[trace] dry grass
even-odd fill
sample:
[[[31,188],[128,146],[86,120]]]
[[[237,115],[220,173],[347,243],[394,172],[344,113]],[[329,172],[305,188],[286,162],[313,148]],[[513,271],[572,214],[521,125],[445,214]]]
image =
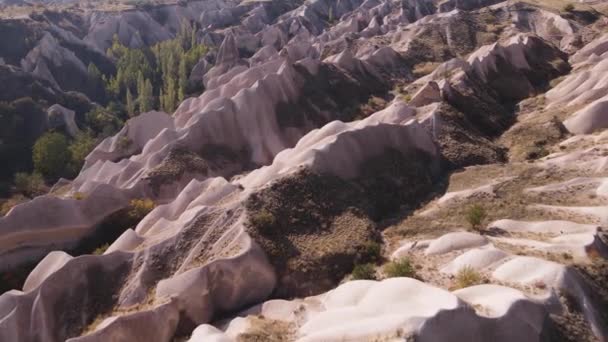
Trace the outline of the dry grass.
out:
[[[550,203],[545,203],[550,200],[533,194],[524,193],[525,189],[561,182],[577,177],[585,176],[580,172],[574,171],[543,170],[527,163],[514,163],[516,164],[482,166],[469,168],[450,177],[448,191],[456,191],[478,187],[490,183],[498,178],[508,177],[505,181],[495,186],[493,195],[482,193],[473,195],[469,198],[455,200],[438,207],[434,201],[429,203],[418,211],[386,229],[385,236],[391,241],[399,240],[405,237],[428,238],[433,238],[452,231],[468,229],[467,213],[472,205],[478,205],[488,214],[484,222],[491,222],[501,219],[527,220],[531,221],[536,220],[562,219],[585,223],[590,223],[591,218],[574,215],[568,213],[548,212],[531,206],[535,204],[567,203],[573,196],[567,192],[551,196]],[[435,208],[430,212],[420,215],[431,208]]]
[[[414,268],[412,261],[406,257],[399,260],[393,261],[385,265],[383,270],[385,274],[388,278],[401,277],[417,278],[415,267]]]
[[[455,283],[454,285],[455,289],[460,289],[470,287],[476,285],[483,284],[483,279],[480,273],[473,268],[469,266],[465,266],[458,271],[455,278]]]
[[[413,75],[417,78],[423,77],[433,72],[441,63],[435,62],[422,62],[424,63],[419,63],[414,66],[413,71]]]
[[[30,199],[20,194],[11,197],[11,198],[7,199],[2,202],[0,202],[0,216],[4,216],[5,215],[14,207],[18,205],[26,202],[30,200]]]
[[[514,162],[540,158],[550,153],[559,151],[553,146],[566,139],[569,135],[561,123],[572,114],[583,106],[574,106],[562,108],[557,108],[549,110],[542,109],[545,105],[545,99],[543,95],[523,101],[520,105],[520,109],[517,114],[518,122],[501,136],[498,142],[509,149],[509,159]]]

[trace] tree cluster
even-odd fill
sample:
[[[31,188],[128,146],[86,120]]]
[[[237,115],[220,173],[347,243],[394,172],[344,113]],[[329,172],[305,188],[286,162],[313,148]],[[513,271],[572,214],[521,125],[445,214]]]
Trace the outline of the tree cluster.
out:
[[[121,44],[118,37],[114,37],[113,43],[107,52],[108,56],[116,61],[117,70],[116,75],[101,76],[106,84],[106,91],[112,100],[123,103],[129,116],[133,116],[158,108],[170,113],[174,111],[190,92],[191,86],[187,80],[190,72],[196,64],[208,51],[207,47],[197,43],[197,26],[184,23],[180,31],[175,39],[161,42],[149,48],[130,48]],[[94,74],[94,67],[90,67]]]

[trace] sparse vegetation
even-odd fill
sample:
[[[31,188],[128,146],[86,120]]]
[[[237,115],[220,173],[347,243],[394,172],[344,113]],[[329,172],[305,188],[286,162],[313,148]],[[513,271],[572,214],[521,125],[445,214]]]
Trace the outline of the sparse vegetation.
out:
[[[413,73],[416,78],[419,78],[427,75],[431,73],[438,67],[440,63],[434,62],[424,62],[422,63],[416,64],[413,69]]]
[[[375,280],[376,278],[375,270],[374,265],[370,263],[365,263],[367,264],[359,264],[354,266],[352,273],[352,279],[355,280]]]
[[[26,202],[28,198],[20,194],[13,196],[5,201],[4,201],[0,207],[0,216],[4,216],[5,215],[14,207],[19,204]]]
[[[139,221],[142,219],[156,207],[155,202],[148,198],[143,199],[137,199],[131,200],[128,215],[131,219]]]
[[[86,194],[85,194],[81,192],[75,192],[72,196],[73,199],[78,200],[82,200],[86,198]]]
[[[483,282],[482,276],[473,268],[469,266],[464,266],[466,267],[461,268],[456,275],[455,280],[455,287],[458,289],[464,288],[476,285],[482,284]]]
[[[382,247],[380,243],[374,241],[370,241],[364,245],[361,251],[358,255],[358,260],[365,262],[379,262],[382,258]]]
[[[466,216],[467,221],[474,230],[481,230],[482,225],[487,215],[486,211],[481,205],[475,204],[468,209]]]
[[[409,258],[406,257],[399,260],[393,261],[389,263],[384,266],[384,272],[388,278],[400,277],[404,277],[415,278],[417,277],[415,268]]]
[[[95,255],[103,255],[107,249],[108,249],[110,245],[107,243],[99,247],[94,250],[92,254]]]
[[[117,141],[118,148],[122,151],[127,151],[133,143],[133,141],[127,136],[120,136]]]
[[[262,209],[254,213],[250,214],[250,221],[253,226],[257,228],[260,232],[265,233],[269,233],[276,224],[276,219],[274,215],[268,209]]]
[[[567,3],[569,4],[564,5],[562,9],[563,12],[570,12],[574,11],[575,7],[572,3]]]
[[[23,173],[17,173],[14,180],[15,186],[17,191],[22,194],[29,197],[34,197],[42,194],[46,191],[46,187],[44,179],[40,173],[35,172],[31,174]]]

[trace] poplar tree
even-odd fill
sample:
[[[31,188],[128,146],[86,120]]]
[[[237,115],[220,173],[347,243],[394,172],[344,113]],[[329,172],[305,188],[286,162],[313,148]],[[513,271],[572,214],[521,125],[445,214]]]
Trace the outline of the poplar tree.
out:
[[[135,115],[135,103],[132,96],[130,89],[127,88],[126,99],[126,109],[129,116],[130,117],[136,116]]]

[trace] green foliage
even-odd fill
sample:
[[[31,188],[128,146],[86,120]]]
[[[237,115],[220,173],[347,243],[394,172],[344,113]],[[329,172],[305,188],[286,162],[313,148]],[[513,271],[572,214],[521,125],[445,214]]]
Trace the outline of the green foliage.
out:
[[[75,175],[82,167],[84,163],[85,159],[88,155],[94,148],[97,142],[90,133],[79,133],[76,137],[68,147],[71,157],[69,168],[71,173]]]
[[[575,7],[572,3],[569,3],[563,6],[562,11],[566,12],[570,12],[574,11]]]
[[[103,255],[109,247],[110,245],[107,243],[99,247],[94,250],[92,254],[95,255]]]
[[[141,89],[137,91],[140,93],[138,100],[140,108],[140,112],[143,113],[148,112],[152,110],[154,106],[154,102],[153,87],[151,81],[147,78],[142,84]]]
[[[93,131],[98,132],[100,137],[106,137],[114,134],[123,126],[123,121],[119,119],[120,114],[122,111],[122,107],[115,102],[111,102],[107,109],[102,107],[97,107],[85,114],[85,121],[88,127],[90,127]]]
[[[464,266],[466,267],[461,268],[456,275],[455,282],[455,287],[459,289],[481,284],[483,281],[481,275],[473,268],[469,266]]]
[[[101,72],[99,70],[95,64],[91,62],[88,66],[88,75],[91,79],[96,80],[101,80],[102,76]]]
[[[481,226],[487,215],[485,209],[479,205],[475,204],[468,209],[466,215],[467,222],[470,224],[473,229],[479,230]]]
[[[391,278],[396,277],[405,277],[416,278],[416,272],[409,258],[406,257],[399,260],[393,261],[389,263],[384,267],[384,271],[387,277]]]
[[[29,200],[28,198],[20,194],[13,196],[7,200],[3,202],[2,203],[0,207],[0,216],[3,216],[7,214],[13,207],[17,205],[25,202]]]
[[[118,147],[120,150],[124,151],[128,150],[133,143],[133,142],[129,137],[125,136],[120,136],[117,141]]]
[[[20,193],[26,196],[30,197],[34,197],[43,194],[46,190],[44,179],[42,175],[38,173],[34,173],[30,174],[21,172],[16,174],[15,173],[14,181],[16,190]]]
[[[358,252],[357,260],[361,262],[376,262],[382,259],[382,247],[379,243],[374,241],[370,241],[363,245],[363,246],[359,253]]]
[[[208,52],[208,48],[203,45],[197,44],[197,28],[185,22],[181,26],[180,31],[175,39],[164,41],[148,49],[133,49],[123,46],[116,36],[107,52],[108,56],[116,60],[117,66],[117,74],[105,79],[107,92],[115,99],[127,102],[127,109],[131,117],[136,114],[135,106],[136,102],[140,113],[147,112],[153,109],[157,103],[165,112],[173,112],[177,106],[188,94],[188,90],[191,89],[188,79],[189,73],[197,62]],[[132,100],[136,93],[137,101]],[[154,95],[158,93],[158,101]]]
[[[15,172],[25,171],[30,172],[32,168],[31,147],[42,132],[43,128],[41,124],[46,115],[40,106],[30,98],[25,98],[21,98],[9,103],[0,102],[0,160],[2,163],[0,169],[0,180],[5,181],[13,180]]]
[[[262,233],[269,233],[273,229],[277,222],[276,217],[271,212],[266,209],[262,209],[258,211],[250,214],[250,221],[252,225],[256,228]]]
[[[359,264],[354,266],[352,273],[352,279],[355,280],[375,280],[376,278],[375,269],[373,264],[367,263],[365,264]]]
[[[126,89],[136,90],[136,88],[139,75],[142,74],[144,78],[151,78],[153,75],[153,70],[151,62],[143,49],[131,49],[126,47],[121,44],[115,35],[112,46],[107,51],[108,56],[116,60],[117,74],[109,79],[109,86],[111,93],[117,96],[121,94],[126,94]]]
[[[63,175],[71,158],[70,152],[68,148],[68,142],[65,136],[59,133],[53,132],[45,134],[36,141],[33,148],[33,154],[32,156],[35,170],[50,179],[57,179]]]
[[[155,202],[150,199],[147,198],[143,199],[137,199],[131,200],[128,214],[129,218],[130,218],[136,221],[140,221],[142,219],[156,207]]]
[[[136,105],[133,99],[130,89],[127,89],[126,96],[126,109],[129,116],[130,117],[136,116],[135,115],[135,109],[136,111],[135,105]]]

